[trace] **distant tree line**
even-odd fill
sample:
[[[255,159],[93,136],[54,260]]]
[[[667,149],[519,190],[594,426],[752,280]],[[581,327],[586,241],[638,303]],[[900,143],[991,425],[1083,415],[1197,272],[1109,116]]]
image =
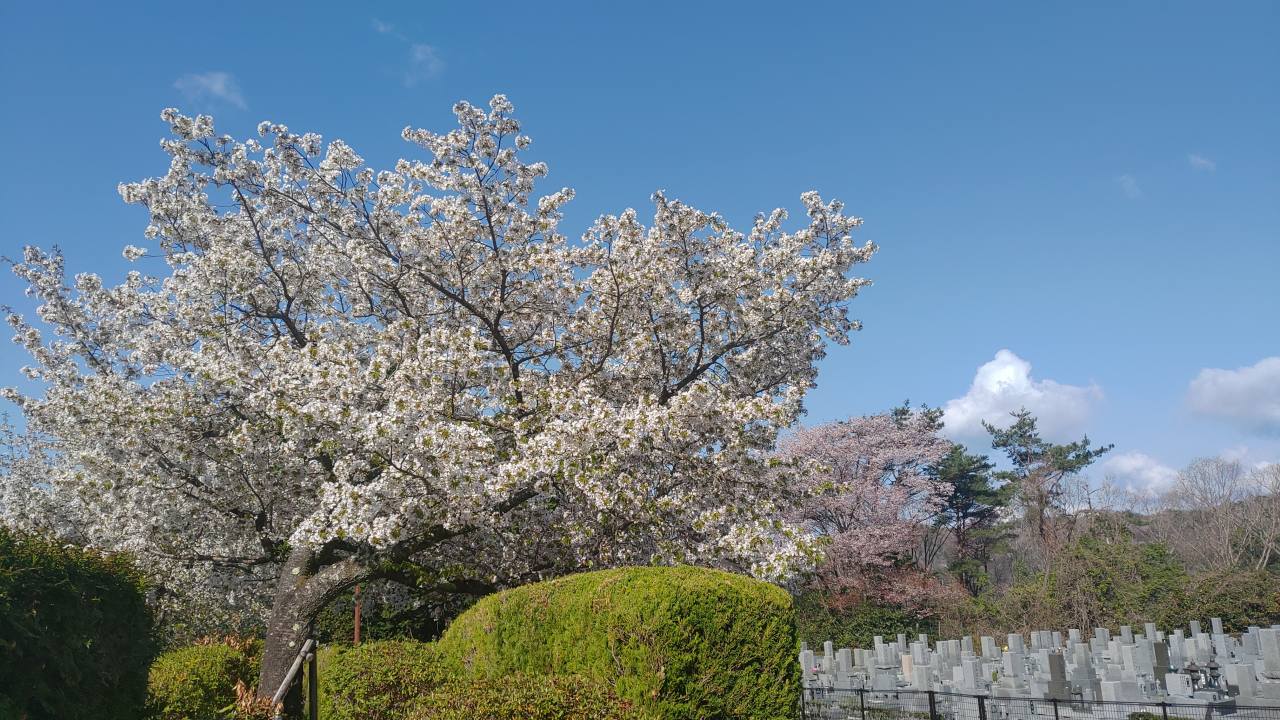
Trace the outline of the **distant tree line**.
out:
[[[815,462],[798,517],[825,540],[823,557],[814,572],[795,582],[804,634],[852,643],[868,643],[871,636],[898,632],[999,633],[1031,629],[1106,626],[1150,621],[1169,626],[1218,615],[1231,627],[1280,621],[1280,466],[1249,468],[1226,458],[1197,459],[1180,472],[1176,480],[1159,491],[1135,492],[1109,482],[1091,483],[1085,473],[1113,446],[1093,444],[1087,437],[1061,444],[1044,440],[1030,411],[1016,411],[1007,425],[986,424],[994,457],[943,440],[940,410],[906,405],[889,412],[800,430],[782,443],[781,456]]]

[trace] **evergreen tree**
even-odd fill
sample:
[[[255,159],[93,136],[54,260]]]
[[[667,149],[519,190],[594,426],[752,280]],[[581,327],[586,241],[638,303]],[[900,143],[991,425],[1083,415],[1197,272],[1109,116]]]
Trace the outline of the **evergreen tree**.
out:
[[[988,423],[983,423],[992,438],[992,447],[1005,453],[1012,465],[1011,469],[995,473],[995,478],[1010,484],[1023,513],[1023,518],[1043,554],[1045,570],[1052,564],[1052,556],[1057,545],[1052,514],[1063,509],[1063,500],[1066,488],[1065,479],[1078,474],[1113,447],[1109,445],[1093,448],[1088,437],[1066,444],[1055,444],[1041,438],[1035,417],[1025,408],[1012,413],[1015,422],[1002,429]]]
[[[1001,513],[1008,505],[1011,485],[999,486],[993,485],[992,471],[995,467],[986,456],[967,453],[964,447],[957,445],[934,467],[933,474],[937,481],[950,486],[950,492],[946,495],[936,521],[938,526],[947,528],[955,544],[955,558],[949,567],[972,594],[977,594],[985,584],[986,565],[993,551],[1005,537],[1006,530],[1001,523]]]

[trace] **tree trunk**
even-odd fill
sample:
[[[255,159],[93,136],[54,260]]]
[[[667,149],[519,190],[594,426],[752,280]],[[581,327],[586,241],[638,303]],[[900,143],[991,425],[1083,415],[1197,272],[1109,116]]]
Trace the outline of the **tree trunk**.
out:
[[[299,651],[309,636],[315,616],[347,589],[367,578],[361,567],[349,559],[318,569],[314,568],[316,556],[310,548],[292,551],[281,570],[267,625],[265,642],[257,691],[258,697],[271,698],[281,685]],[[285,698],[285,712],[297,718],[301,711],[300,686],[295,686]]]

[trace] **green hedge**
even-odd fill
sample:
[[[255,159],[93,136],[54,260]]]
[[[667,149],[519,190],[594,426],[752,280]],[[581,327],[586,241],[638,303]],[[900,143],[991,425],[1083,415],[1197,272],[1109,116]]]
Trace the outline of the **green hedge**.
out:
[[[408,640],[371,642],[352,647],[325,648],[319,658],[320,669],[321,713],[326,720],[402,720],[417,699],[431,692],[456,673],[447,672],[443,667],[435,645]]]
[[[516,588],[484,598],[451,624],[438,644],[446,660],[478,678],[498,678],[517,673],[536,675],[575,675],[612,686],[619,696],[634,703],[644,715],[665,718],[793,718],[799,690],[795,620],[791,597],[778,586],[725,572],[691,567],[646,567],[604,570]]]
[[[577,677],[513,675],[505,678],[472,680],[449,684],[420,699],[409,716],[410,720],[631,720],[639,716],[628,701],[622,700],[608,688],[597,682]]]
[[[91,717],[103,720],[133,720],[139,717],[146,691],[148,668],[156,650],[151,613],[145,604],[145,586],[141,575],[125,557],[106,555],[0,529],[0,706],[13,715],[33,720]]]
[[[846,607],[834,607],[820,592],[812,591],[800,595],[795,599],[799,637],[813,646],[820,646],[822,642],[830,640],[838,647],[871,647],[875,636],[894,638],[901,633],[913,638],[922,633],[936,635],[938,631],[937,621],[932,618],[922,618],[903,608],[869,603],[860,603]]]
[[[148,686],[147,713],[148,720],[222,720],[226,715],[224,711],[236,701],[235,687],[238,681],[252,688],[257,682],[260,665],[260,644],[256,641],[240,642],[211,642],[185,647],[165,653],[151,667]]]

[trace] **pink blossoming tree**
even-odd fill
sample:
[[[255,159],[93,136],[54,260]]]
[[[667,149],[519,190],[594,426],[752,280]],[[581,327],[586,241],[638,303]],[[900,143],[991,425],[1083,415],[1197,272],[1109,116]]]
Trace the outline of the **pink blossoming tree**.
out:
[[[953,445],[938,434],[939,422],[937,410],[900,408],[894,411],[799,429],[781,442],[780,457],[815,462],[822,470],[804,476],[801,494],[808,498],[794,517],[827,543],[823,562],[818,569],[817,580],[823,590],[832,595],[870,596],[883,601],[912,603],[930,584],[899,567],[903,559],[911,554],[926,523],[936,515],[951,488],[931,477],[926,470],[945,456]],[[901,581],[885,582],[891,575]]]

